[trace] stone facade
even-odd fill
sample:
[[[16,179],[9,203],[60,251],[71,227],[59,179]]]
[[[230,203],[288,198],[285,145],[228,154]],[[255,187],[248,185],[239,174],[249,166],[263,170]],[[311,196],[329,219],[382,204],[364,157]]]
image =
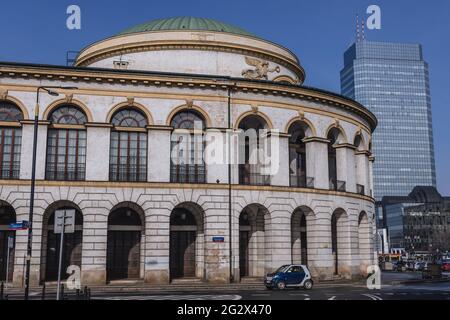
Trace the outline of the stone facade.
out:
[[[247,276],[259,277],[283,264],[303,262],[300,254],[301,240],[294,233],[306,232],[307,263],[316,279],[332,279],[335,273],[347,278],[365,275],[366,266],[374,263],[373,235],[375,231],[371,168],[372,156],[368,146],[377,121],[366,109],[355,102],[331,93],[271,81],[262,83],[241,79],[216,78],[216,72],[237,76],[235,68],[242,69],[245,56],[238,51],[221,56],[209,51],[200,51],[209,56],[201,61],[192,60],[192,56],[201,56],[189,51],[174,64],[178,51],[171,51],[162,71],[173,71],[179,64],[187,66],[195,62],[202,74],[212,75],[188,76],[148,72],[147,57],[154,56],[161,60],[165,49],[156,53],[135,53],[127,57],[143,69],[142,73],[119,70],[95,69],[96,66],[113,69],[114,52],[103,58],[96,56],[89,68],[18,65],[0,64],[0,89],[7,93],[3,100],[14,102],[24,115],[24,120],[12,125],[21,129],[20,178],[0,180],[0,200],[14,209],[17,221],[28,220],[33,136],[33,124],[29,115],[33,115],[37,87],[54,85],[77,86],[75,90],[59,90],[60,98],[41,93],[41,102],[36,175],[37,182],[33,226],[33,246],[31,280],[34,285],[45,280],[46,241],[50,217],[56,208],[73,207],[82,213],[81,271],[83,284],[105,284],[108,279],[107,261],[108,249],[109,214],[118,208],[131,208],[139,214],[141,222],[139,249],[139,278],[149,283],[167,283],[172,280],[170,271],[172,216],[176,208],[186,209],[195,217],[196,225],[184,227],[195,232],[195,277],[213,283],[240,282],[240,231],[248,232]],[[231,185],[228,184],[228,164],[212,164],[206,166],[206,184],[171,183],[170,154],[171,120],[176,113],[185,109],[194,110],[204,117],[206,125],[205,134],[227,130],[229,115],[235,130],[247,115],[256,115],[266,120],[269,130],[280,132],[279,171],[270,177],[270,186],[240,185],[238,165],[231,166]],[[88,121],[77,129],[86,131],[86,168],[84,181],[46,181],[46,154],[49,130],[57,127],[48,119],[51,112],[68,101],[84,112]],[[124,108],[135,108],[147,117],[148,125],[143,131],[147,137],[147,180],[138,182],[110,182],[109,163],[113,114]],[[306,146],[306,173],[314,182],[314,186],[307,188],[291,187],[289,172],[289,127],[297,121],[309,125],[304,141]],[[328,173],[328,133],[334,128],[340,132],[336,145],[337,179],[346,182],[346,190],[331,190]],[[27,231],[17,231],[14,261],[14,282],[19,286],[23,280],[27,238]],[[289,52],[272,44],[265,44],[265,51],[273,51],[267,56],[283,56],[291,62],[281,65],[281,73],[294,79],[301,67]],[[244,211],[248,212],[249,225],[242,225],[239,219]],[[305,216],[306,225],[298,229],[301,215]],[[332,219],[335,215],[337,235],[333,235]],[[215,41],[205,37],[202,41],[208,46]],[[227,67],[233,60],[240,61],[229,68],[232,74],[228,74]],[[209,64],[217,64],[219,60],[221,67],[213,70]],[[87,52],[103,49],[101,43]],[[357,135],[362,142],[357,146],[353,145]],[[223,237],[223,242],[214,242],[213,237]],[[90,60],[82,55],[84,65]],[[333,236],[338,248],[333,250]],[[356,185],[365,187],[359,193]],[[12,124],[1,122],[2,127]],[[297,63],[289,72],[289,66]]]

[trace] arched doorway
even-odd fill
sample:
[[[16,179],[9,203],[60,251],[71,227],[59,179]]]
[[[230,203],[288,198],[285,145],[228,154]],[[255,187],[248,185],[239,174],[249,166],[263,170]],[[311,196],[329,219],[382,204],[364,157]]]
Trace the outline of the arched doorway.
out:
[[[339,267],[342,261],[345,250],[346,243],[345,243],[347,231],[348,224],[347,223],[347,216],[346,212],[342,209],[336,209],[333,213],[331,219],[331,237],[332,251],[334,271],[334,275],[340,275],[340,269]]]
[[[137,206],[129,203],[125,203],[113,208],[108,219],[107,250],[107,280],[139,279],[141,276],[140,270],[141,260],[141,243],[143,222],[141,218],[143,214]]]
[[[257,204],[253,204],[244,208],[241,213],[239,219],[239,256],[240,278],[251,277],[261,277],[265,275],[267,263],[270,263],[271,259],[269,240],[270,240],[266,232],[271,223],[267,220],[270,218],[267,208]]]
[[[295,210],[291,218],[291,249],[292,263],[299,264],[308,265],[308,228],[307,226],[311,217],[310,214],[312,214],[312,210],[306,207],[302,207]]]
[[[171,280],[183,278],[201,278],[203,274],[201,263],[203,259],[203,211],[196,205],[187,203],[178,206],[172,211],[170,219],[170,255],[169,259],[170,275]]]
[[[13,276],[14,258],[14,247],[9,249],[9,261],[8,258],[8,239],[12,237],[14,245],[15,239],[15,231],[9,231],[9,223],[16,223],[16,217],[15,210],[8,204],[6,202],[0,201],[0,282],[5,281],[7,277],[11,281]]]
[[[74,204],[63,201],[54,204],[49,207],[44,215],[43,239],[42,240],[43,256],[41,260],[43,263],[45,260],[45,266],[42,266],[41,270],[45,270],[45,273],[42,278],[46,281],[56,281],[58,277],[59,258],[60,250],[60,240],[61,234],[55,234],[54,230],[55,210],[75,210],[75,233],[66,233],[64,236],[64,242],[61,269],[61,279],[65,279],[69,276],[66,272],[68,266],[75,265],[81,268],[83,228],[83,217],[79,208]]]
[[[367,275],[367,266],[369,266],[371,261],[371,230],[369,220],[367,215],[364,211],[360,213],[358,221],[358,247],[360,262],[360,271],[361,275]]]

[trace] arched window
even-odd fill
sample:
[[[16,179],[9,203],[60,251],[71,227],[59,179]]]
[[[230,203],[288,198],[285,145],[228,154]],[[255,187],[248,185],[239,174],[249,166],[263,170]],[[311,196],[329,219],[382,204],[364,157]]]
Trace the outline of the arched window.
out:
[[[363,163],[360,162],[360,160],[358,156],[356,156],[355,163],[356,185],[356,189],[358,194],[364,195],[365,193],[365,189],[363,177],[364,173],[363,168]],[[363,146],[363,142],[362,138],[360,134],[359,134],[355,136],[354,142],[355,152],[358,152],[364,149]]]
[[[243,164],[240,159],[239,170],[239,183],[246,185],[270,185],[270,176],[262,174],[262,167],[260,159],[261,152],[258,152],[261,145],[261,136],[264,132],[262,131],[268,128],[267,122],[261,117],[257,115],[251,115],[244,118],[239,124],[239,129],[242,130],[239,139],[240,148],[239,153],[244,156]],[[241,150],[242,146],[244,150]]]
[[[0,179],[18,179],[20,171],[20,162],[21,142],[22,134],[19,121],[23,119],[23,115],[19,107],[13,103],[8,101],[0,101],[0,122],[4,123],[0,127]]]
[[[339,142],[338,140],[341,133],[338,128],[334,128],[329,131],[327,138],[329,140],[328,147],[328,162],[329,184],[330,190],[341,191],[345,191],[345,182],[338,180],[337,173],[337,155],[336,146]]]
[[[129,107],[118,111],[113,116],[111,122],[115,126],[111,133],[110,156],[110,181],[127,181],[132,182],[143,181],[147,181],[147,134],[146,127],[148,124],[148,118],[139,110]]]
[[[290,182],[290,186],[295,187],[303,187],[314,188],[314,178],[307,177],[306,166],[306,145],[303,141],[306,137],[306,132],[308,128],[304,123],[300,122],[296,122],[291,125],[288,131],[290,136],[289,145],[289,160]]]
[[[206,172],[203,154],[204,146],[203,136],[205,127],[205,121],[202,115],[194,110],[188,109],[179,112],[171,119],[171,126],[175,129],[171,137],[171,182],[180,183],[206,183]]]
[[[48,131],[47,156],[46,159],[46,180],[79,181],[85,179],[86,155],[86,131],[83,125],[87,122],[87,118],[83,111],[75,105],[70,104],[66,104],[58,107],[52,111],[49,117],[52,126]]]

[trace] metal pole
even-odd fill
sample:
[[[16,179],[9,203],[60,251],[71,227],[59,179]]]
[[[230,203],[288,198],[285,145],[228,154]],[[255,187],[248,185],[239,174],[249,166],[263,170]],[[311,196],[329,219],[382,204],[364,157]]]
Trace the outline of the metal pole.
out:
[[[30,270],[32,251],[32,225],[33,221],[34,199],[35,188],[36,166],[37,143],[38,129],[39,105],[39,95],[41,87],[37,88],[37,94],[35,111],[34,120],[34,131],[33,144],[32,167],[31,186],[30,203],[30,207],[28,223],[28,231],[27,252],[26,261],[25,284],[25,300],[28,300],[29,296],[30,274]]]
[[[9,273],[9,268],[10,252],[10,240],[8,236],[7,250],[7,254],[6,267],[6,278],[5,289],[9,288],[8,287]]]
[[[65,223],[66,211],[64,210],[63,218],[62,221],[63,221],[61,234],[60,243],[59,262],[58,267],[58,271],[57,290],[57,300],[60,300],[60,296],[61,276],[61,267],[62,263],[63,247],[64,239],[65,227]]]
[[[232,182],[231,180],[232,176],[231,169],[232,171],[231,160],[231,146],[232,140],[231,109],[231,88],[229,85],[228,90],[228,138],[229,136],[228,143],[228,196],[229,218],[229,259],[229,263],[230,283],[234,282],[233,281],[233,276],[232,271],[233,273],[232,256],[232,198],[231,200],[232,194],[232,190],[231,186]]]

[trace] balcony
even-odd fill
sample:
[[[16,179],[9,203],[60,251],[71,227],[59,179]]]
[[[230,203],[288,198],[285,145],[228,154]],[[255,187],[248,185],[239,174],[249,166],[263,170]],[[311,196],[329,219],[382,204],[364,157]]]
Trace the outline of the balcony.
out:
[[[345,192],[346,190],[346,183],[347,182],[333,179],[330,179],[329,188],[331,190],[342,192]]]
[[[314,188],[314,177],[308,177],[304,174],[300,174],[302,175],[291,175],[290,178],[290,185],[291,187],[308,188]]]
[[[20,173],[20,166],[17,164],[13,164],[15,165],[9,166],[6,168],[2,168],[0,171],[0,179],[19,179]]]
[[[365,195],[365,189],[364,185],[357,184],[356,187],[357,193],[361,195]]]
[[[126,165],[110,164],[110,172],[109,177],[110,181],[136,182],[143,182],[147,181],[147,165]]]
[[[176,165],[172,164],[171,166],[170,181],[173,183],[196,183],[201,184],[206,183],[206,174],[205,165]]]
[[[51,164],[47,164],[46,171],[46,180],[61,181],[81,181],[85,180],[85,164],[79,165],[68,165],[56,166]]]

